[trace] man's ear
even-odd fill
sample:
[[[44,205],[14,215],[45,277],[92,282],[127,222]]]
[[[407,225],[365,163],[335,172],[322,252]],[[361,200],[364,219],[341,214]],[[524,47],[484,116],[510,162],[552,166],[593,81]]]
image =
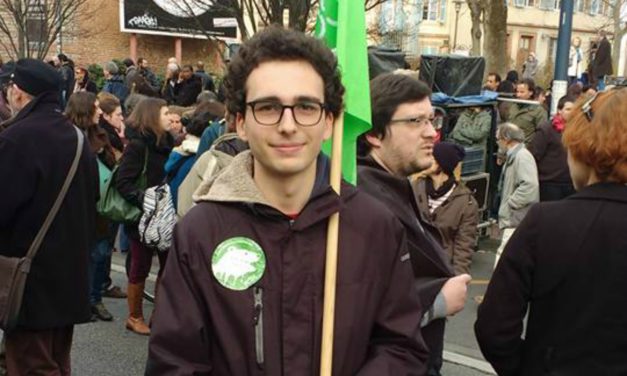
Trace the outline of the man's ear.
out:
[[[365,134],[365,138],[372,148],[376,149],[377,148],[381,148],[382,144],[382,140],[377,136],[370,132]]]
[[[235,116],[235,122],[236,130],[238,137],[244,141],[248,142],[247,134],[246,132],[245,121],[244,117],[242,113],[237,113]]]
[[[329,112],[328,111],[325,115],[324,124],[323,140],[329,140],[332,136],[333,132],[333,128],[335,125],[335,118],[333,114]]]

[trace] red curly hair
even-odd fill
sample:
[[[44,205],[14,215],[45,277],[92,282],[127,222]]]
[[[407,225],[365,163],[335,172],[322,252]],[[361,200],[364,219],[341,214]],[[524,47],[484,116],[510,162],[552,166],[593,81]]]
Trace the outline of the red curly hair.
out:
[[[627,87],[599,93],[591,104],[593,116],[591,122],[582,109],[583,104],[587,102],[590,97],[582,98],[577,102],[563,134],[562,142],[574,159],[592,168],[601,181],[609,181],[627,184]]]

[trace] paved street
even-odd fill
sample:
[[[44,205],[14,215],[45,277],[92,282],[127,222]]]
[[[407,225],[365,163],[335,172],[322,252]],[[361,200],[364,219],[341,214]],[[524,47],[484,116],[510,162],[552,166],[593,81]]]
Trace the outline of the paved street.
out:
[[[142,337],[131,333],[124,328],[124,324],[127,312],[126,300],[114,299],[105,299],[105,304],[115,317],[113,322],[99,322],[76,326],[72,356],[74,374],[80,376],[131,376],[143,374],[147,351],[147,337]],[[472,326],[476,316],[476,304],[472,297],[484,293],[491,270],[493,253],[480,251],[475,254],[473,265],[473,275],[474,281],[471,286],[466,310],[448,321],[445,349],[445,364],[442,372],[444,376],[480,376],[492,374],[489,367],[482,358],[475,340]],[[115,283],[122,287],[126,287],[126,277],[121,272],[123,268],[123,257],[119,254],[114,254],[114,268],[117,272],[112,273]],[[145,302],[145,314],[149,316],[152,307],[151,303]],[[484,243],[479,248],[493,248],[494,242]],[[153,289],[153,283],[149,281],[148,288]],[[155,266],[152,272],[157,272]]]

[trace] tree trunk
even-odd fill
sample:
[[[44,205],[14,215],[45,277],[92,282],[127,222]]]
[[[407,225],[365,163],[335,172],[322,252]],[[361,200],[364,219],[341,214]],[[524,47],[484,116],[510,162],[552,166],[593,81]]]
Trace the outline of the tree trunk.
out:
[[[484,10],[482,0],[467,0],[468,6],[470,11],[472,23],[471,31],[472,41],[472,47],[470,52],[471,56],[481,56],[481,45],[480,45],[482,36],[481,23],[481,17]]]
[[[307,27],[307,23],[311,9],[311,1],[299,1],[291,1],[289,5],[289,27],[294,30],[305,31]]]
[[[614,38],[612,48],[612,65],[614,70],[613,74],[617,76],[619,69],[620,48],[623,36],[627,33],[627,25],[623,26],[625,22],[621,20],[621,7],[627,6],[626,4],[627,0],[621,1],[616,1],[612,8],[613,28]]]
[[[506,27],[507,17],[507,7],[504,0],[487,0],[487,4],[484,10],[484,30],[485,34],[483,50],[483,54],[486,59],[486,72],[498,72],[505,73],[508,64],[507,47],[507,31]]]

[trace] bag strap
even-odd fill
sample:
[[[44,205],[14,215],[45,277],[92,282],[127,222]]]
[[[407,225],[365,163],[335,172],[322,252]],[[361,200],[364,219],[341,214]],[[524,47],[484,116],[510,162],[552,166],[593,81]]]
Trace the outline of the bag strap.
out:
[[[83,148],[84,136],[80,130],[75,125],[74,128],[78,137],[75,156],[69,171],[58,195],[43,224],[30,247],[25,257],[28,259],[27,265],[34,258],[41,244],[64,199],[71,183],[75,175]]]

